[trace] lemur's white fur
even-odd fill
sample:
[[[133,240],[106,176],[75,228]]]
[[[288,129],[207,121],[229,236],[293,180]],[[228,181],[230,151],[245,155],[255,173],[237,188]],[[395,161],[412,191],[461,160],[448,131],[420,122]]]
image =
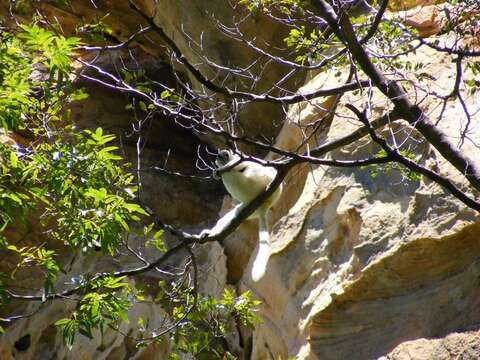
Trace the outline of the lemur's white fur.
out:
[[[269,167],[253,161],[240,161],[240,157],[232,152],[227,150],[221,150],[218,155],[216,160],[217,170],[221,175],[224,185],[233,198],[241,203],[225,215],[220,220],[210,232],[220,231],[224,224],[234,218],[239,213],[241,209],[247,205],[266,189],[276,176],[277,172],[273,167]],[[259,240],[258,251],[252,267],[252,279],[256,281],[260,280],[263,276],[265,272],[270,252],[269,244],[268,213],[269,209],[280,197],[282,190],[281,184],[272,195],[261,205],[256,210],[249,218],[259,218]],[[221,170],[234,165],[232,168],[225,171]]]

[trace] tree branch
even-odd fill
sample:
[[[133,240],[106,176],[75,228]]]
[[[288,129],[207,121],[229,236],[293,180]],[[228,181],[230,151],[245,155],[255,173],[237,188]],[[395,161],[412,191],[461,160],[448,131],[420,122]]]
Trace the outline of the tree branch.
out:
[[[390,147],[386,141],[378,136],[368,120],[364,112],[361,112],[351,104],[347,104],[346,107],[350,109],[367,128],[372,139],[384,149],[388,155],[396,161],[402,164],[411,170],[419,173],[423,175],[447,189],[450,193],[469,207],[480,212],[480,202],[477,201],[468,196],[448,179],[433,171],[424,167],[401,155],[398,150]]]
[[[133,9],[141,15],[149,25],[163,40],[173,52],[175,58],[183,64],[189,72],[198,81],[209,90],[223,95],[229,98],[233,98],[257,102],[267,102],[287,104],[292,104],[320,97],[335,95],[341,94],[348,91],[352,91],[368,85],[369,81],[352,82],[336,87],[328,89],[322,89],[306,94],[299,94],[290,96],[278,97],[272,96],[267,94],[259,95],[250,92],[236,91],[232,90],[227,87],[220,86],[207,78],[192,64],[188,60],[177,45],[153,19],[145,14],[133,4],[132,0],[128,0]]]
[[[440,154],[465,176],[468,181],[476,190],[480,191],[480,170],[476,164],[451,144],[446,134],[433,124],[425,113],[416,105],[411,104],[406,93],[396,81],[387,79],[375,65],[371,61],[367,53],[356,38],[354,30],[347,15],[342,13],[338,18],[331,6],[325,0],[312,0],[312,4],[320,11],[321,15],[327,22],[339,39],[341,39],[351,52],[353,58],[357,61],[361,68],[379,90],[390,99],[399,113],[426,138],[428,142],[438,150]]]

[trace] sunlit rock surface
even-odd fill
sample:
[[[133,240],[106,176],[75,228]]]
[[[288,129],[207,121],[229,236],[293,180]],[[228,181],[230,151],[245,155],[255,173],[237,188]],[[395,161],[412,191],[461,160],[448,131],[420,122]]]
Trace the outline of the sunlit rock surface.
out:
[[[479,216],[428,179],[410,177],[408,171],[391,168],[357,168],[353,169],[318,167],[308,173],[303,191],[297,201],[277,223],[274,229],[271,255],[266,276],[258,284],[251,281],[248,267],[241,282],[241,288],[252,288],[263,302],[261,310],[265,320],[254,334],[254,358],[263,359],[274,353],[283,358],[291,356],[301,359],[370,359],[382,356],[404,341],[421,337],[442,337],[454,331],[477,326],[480,320],[478,279],[480,254]],[[419,139],[414,129],[399,121],[381,133],[388,138],[394,132],[399,143],[406,142],[407,148],[419,154],[417,161],[459,182],[461,175],[444,161],[435,150]],[[409,60],[422,63],[421,72],[431,74],[429,90],[449,94],[456,80],[453,65],[447,57],[423,47]],[[459,102],[448,104],[439,124],[455,145],[467,118]],[[355,144],[331,152],[331,158],[339,160],[367,158],[379,150],[367,137]],[[340,107],[330,127],[327,140],[339,138],[360,125],[352,113]],[[478,129],[472,125],[471,140],[462,144],[462,152],[478,161],[478,151],[474,143],[480,140]],[[374,119],[387,111],[384,98],[374,91],[370,119]],[[474,117],[472,124],[479,124],[478,103],[474,95],[465,99]],[[428,102],[421,105],[435,122],[441,109],[436,102]],[[331,88],[338,80],[324,84],[324,78],[320,75],[308,83],[315,88],[315,83]],[[362,104],[352,93],[341,99],[361,108]],[[407,75],[415,79],[417,74],[413,72]],[[467,71],[466,78],[474,78]]]
[[[428,360],[432,359],[445,360],[453,359],[474,360],[480,358],[480,336],[478,331],[468,331],[466,332],[450,334],[444,338],[438,339],[426,339],[424,338],[403,343],[395,348],[393,351],[386,356],[380,358],[380,360]]]

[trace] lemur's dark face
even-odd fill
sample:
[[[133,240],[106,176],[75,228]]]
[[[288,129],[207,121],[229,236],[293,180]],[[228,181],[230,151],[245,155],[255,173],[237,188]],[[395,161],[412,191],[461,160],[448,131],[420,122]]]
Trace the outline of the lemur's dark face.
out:
[[[220,150],[218,153],[216,160],[216,165],[219,167],[223,166],[229,163],[233,158],[233,154],[231,151],[227,150]]]

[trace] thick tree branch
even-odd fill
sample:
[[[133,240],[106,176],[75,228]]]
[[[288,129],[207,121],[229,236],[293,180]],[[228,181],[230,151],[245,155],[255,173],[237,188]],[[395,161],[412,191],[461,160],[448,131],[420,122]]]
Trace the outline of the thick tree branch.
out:
[[[373,64],[368,55],[357,39],[353,28],[347,15],[342,13],[338,18],[331,6],[325,0],[312,0],[312,4],[314,4],[320,12],[321,16],[325,19],[336,35],[341,39],[351,52],[353,58],[378,89],[391,100],[398,112],[427,139],[428,142],[437,149],[442,156],[452,164],[455,168],[461,172],[475,189],[480,191],[480,171],[476,163],[466,156],[453,145],[449,140],[446,134],[433,124],[426,114],[416,105],[411,104],[406,93],[396,81],[387,79],[377,67]]]

